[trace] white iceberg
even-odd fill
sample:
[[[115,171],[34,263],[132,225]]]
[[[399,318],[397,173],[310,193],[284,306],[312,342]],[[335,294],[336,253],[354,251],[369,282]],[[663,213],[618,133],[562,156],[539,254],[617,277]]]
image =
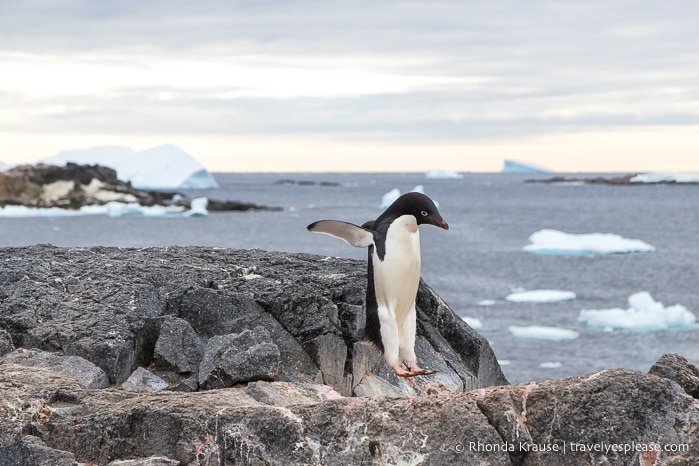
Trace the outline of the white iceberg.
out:
[[[528,239],[532,244],[523,247],[524,251],[540,254],[565,255],[582,255],[650,252],[655,250],[654,246],[637,239],[627,239],[615,234],[603,233],[579,234],[572,234],[550,229],[543,229],[532,234]]]
[[[645,173],[636,175],[629,180],[632,183],[663,183],[661,182],[669,183],[699,183],[699,173],[682,173],[660,172],[653,172],[649,173]]]
[[[551,170],[535,164],[527,162],[516,161],[512,160],[504,160],[502,172],[505,173],[551,173]]]
[[[115,146],[103,146],[82,150],[63,151],[52,157],[39,160],[39,162],[55,165],[63,165],[69,162],[81,164],[97,164],[113,168],[117,173],[117,177],[124,181],[130,181],[135,188],[140,189],[168,190],[173,189],[213,189],[218,188],[218,184],[204,166],[191,155],[174,145],[167,144],[136,152],[129,147]]]
[[[539,367],[544,368],[559,368],[563,365],[559,362],[555,362],[551,361],[552,362],[544,362],[540,363]]]
[[[551,303],[572,300],[576,300],[576,294],[571,291],[549,290],[544,289],[542,290],[535,290],[515,292],[510,294],[505,298],[507,301],[520,303],[524,302],[533,303]]]
[[[473,317],[465,316],[461,319],[473,329],[476,330],[480,330],[484,327],[480,319]]]
[[[509,326],[508,329],[514,337],[526,339],[537,339],[558,341],[561,340],[570,340],[578,338],[579,334],[575,331],[563,328],[542,326]]]
[[[673,329],[692,328],[696,326],[696,316],[684,306],[679,304],[665,307],[662,302],[655,301],[647,291],[631,294],[628,299],[629,309],[616,308],[597,310],[582,310],[577,320],[591,327],[595,327],[610,331],[617,329],[644,332]]]
[[[426,178],[435,179],[460,179],[464,176],[457,172],[449,170],[443,169],[432,169],[434,170],[429,170],[425,172]]]

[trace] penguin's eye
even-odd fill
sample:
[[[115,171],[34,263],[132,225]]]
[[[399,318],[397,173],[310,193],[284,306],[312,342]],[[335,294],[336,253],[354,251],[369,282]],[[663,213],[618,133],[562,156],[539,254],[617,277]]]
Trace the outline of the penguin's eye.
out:
[[[423,210],[422,212],[421,210],[421,215],[424,217],[428,216],[428,212]]]

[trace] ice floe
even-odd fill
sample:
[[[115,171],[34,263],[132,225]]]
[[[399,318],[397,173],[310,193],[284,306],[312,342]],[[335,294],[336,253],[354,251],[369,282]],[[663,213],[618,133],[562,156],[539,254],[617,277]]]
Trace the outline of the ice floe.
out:
[[[463,178],[463,175],[457,172],[449,170],[443,169],[432,169],[434,170],[429,170],[425,172],[426,178],[435,179],[458,179]]]
[[[203,216],[208,214],[205,201],[200,200],[205,198],[197,198],[191,202],[192,210],[187,210],[184,206],[172,205],[165,206],[161,205],[145,206],[135,203],[129,203],[112,201],[102,205],[90,205],[84,206],[79,209],[66,209],[57,207],[41,208],[13,205],[8,205],[0,208],[0,218],[21,217],[48,217],[94,215],[106,215],[112,217],[176,217]]]
[[[539,367],[544,368],[559,368],[563,365],[559,362],[556,362],[552,361],[550,362],[544,362],[540,363]]]
[[[505,299],[508,301],[520,303],[524,302],[533,303],[551,303],[572,300],[576,300],[576,293],[569,291],[551,290],[544,289],[540,290],[520,291],[509,294]]]
[[[526,162],[510,160],[504,160],[502,172],[505,173],[551,173],[551,170],[536,164]]]
[[[515,338],[530,339],[553,340],[555,341],[564,340],[570,340],[578,338],[579,334],[578,332],[568,329],[555,327],[539,326],[509,326],[508,329]]]
[[[643,291],[632,294],[628,299],[629,308],[625,309],[619,308],[596,310],[581,310],[578,321],[592,327],[600,328],[607,331],[618,330],[626,330],[644,332],[673,329],[692,328],[696,327],[696,315],[680,304],[665,307],[662,302],[655,301],[649,292]]]
[[[398,188],[394,188],[383,195],[379,206],[382,210],[387,208],[401,196],[401,192]],[[417,185],[409,192],[417,192],[423,194],[425,194],[423,185]],[[433,199],[433,201],[437,207],[439,207],[439,203]]]
[[[650,173],[645,173],[636,175],[629,180],[630,183],[699,183],[699,173],[682,173],[660,172],[652,172]]]
[[[654,246],[637,239],[628,239],[615,234],[606,233],[572,234],[550,229],[543,229],[532,234],[529,238],[530,244],[524,247],[524,251],[539,254],[564,255],[618,254],[623,253],[650,252],[655,250]]]
[[[496,300],[486,299],[478,302],[477,305],[482,306],[491,306],[496,304]]]
[[[483,328],[483,325],[480,319],[474,317],[464,316],[463,315],[462,320],[465,322],[472,328],[475,330],[479,330]]]
[[[130,181],[136,189],[201,189],[218,188],[218,184],[204,166],[191,155],[174,145],[166,144],[137,152],[128,147],[118,146],[102,146],[81,150],[63,151],[51,157],[39,160],[39,162],[55,165],[63,165],[69,162],[81,164],[97,164],[113,168],[116,172],[119,179],[125,181]]]

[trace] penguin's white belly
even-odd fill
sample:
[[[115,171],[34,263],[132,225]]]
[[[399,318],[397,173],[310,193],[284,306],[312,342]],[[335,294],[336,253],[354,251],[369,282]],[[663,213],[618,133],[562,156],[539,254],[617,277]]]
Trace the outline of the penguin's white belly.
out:
[[[374,251],[374,277],[377,302],[379,309],[383,308],[394,314],[396,321],[400,323],[408,313],[412,311],[419,284],[421,265],[419,232],[417,223],[413,215],[405,215],[395,220],[389,228],[386,235],[385,254],[382,262]]]

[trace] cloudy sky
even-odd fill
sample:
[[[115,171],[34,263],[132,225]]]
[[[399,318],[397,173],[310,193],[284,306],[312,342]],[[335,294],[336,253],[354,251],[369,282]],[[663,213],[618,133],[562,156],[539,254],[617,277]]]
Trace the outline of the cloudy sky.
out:
[[[413,1],[197,0],[3,0],[0,4],[0,162],[30,162],[63,150],[122,144],[138,150],[165,143],[174,143],[195,156],[212,171],[288,170],[403,171],[442,168],[466,171],[500,171],[504,159],[528,161],[559,171],[699,171],[699,4],[693,1],[554,0],[548,1]]]

